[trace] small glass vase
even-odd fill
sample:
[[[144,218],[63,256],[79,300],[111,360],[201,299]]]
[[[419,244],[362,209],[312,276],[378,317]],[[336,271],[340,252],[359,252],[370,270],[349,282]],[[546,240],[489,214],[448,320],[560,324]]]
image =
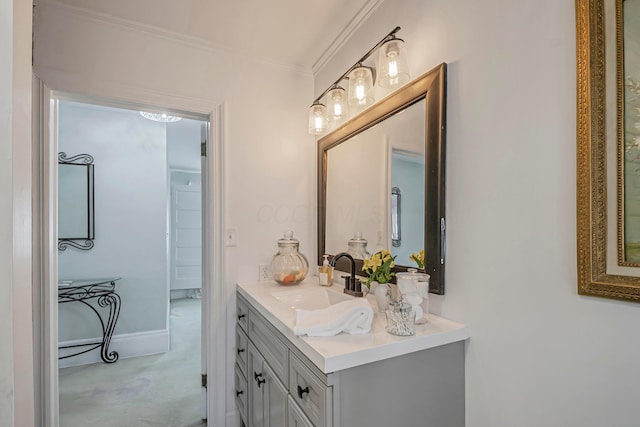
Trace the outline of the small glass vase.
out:
[[[384,312],[387,308],[389,304],[390,300],[390,288],[388,284],[379,284],[376,282],[371,282],[371,291],[374,294],[378,308],[380,312]]]

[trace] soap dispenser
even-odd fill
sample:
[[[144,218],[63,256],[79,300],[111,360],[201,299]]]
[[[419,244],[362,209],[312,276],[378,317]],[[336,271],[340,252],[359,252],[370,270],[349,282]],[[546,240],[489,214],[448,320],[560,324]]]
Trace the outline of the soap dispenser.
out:
[[[324,259],[322,264],[319,268],[319,284],[322,286],[332,286],[332,272],[333,268],[330,265],[328,259],[328,254],[323,255]]]

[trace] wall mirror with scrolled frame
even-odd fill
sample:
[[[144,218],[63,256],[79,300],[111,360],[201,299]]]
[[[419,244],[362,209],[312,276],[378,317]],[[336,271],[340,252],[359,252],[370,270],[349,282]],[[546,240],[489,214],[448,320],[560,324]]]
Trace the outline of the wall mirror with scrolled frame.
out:
[[[446,64],[441,64],[398,90],[325,136],[318,141],[318,264],[322,262],[323,254],[335,255],[348,250],[349,240],[360,236],[367,241],[367,251],[372,254],[382,249],[389,250],[396,258],[396,272],[418,267],[409,258],[410,254],[425,250],[425,270],[430,276],[430,292],[444,295],[445,153],[445,125]],[[362,270],[362,256],[356,259],[357,272]],[[401,200],[401,210],[393,205],[394,201]],[[342,272],[349,270],[339,262],[338,266]],[[400,189],[401,197],[394,195],[394,188]]]
[[[70,247],[81,250],[88,250],[94,247],[95,228],[94,213],[94,172],[93,157],[87,154],[81,154],[69,157],[66,153],[60,152],[58,156],[58,250],[63,251]]]
[[[640,0],[576,0],[577,40],[577,214],[578,290],[580,294],[640,302]]]

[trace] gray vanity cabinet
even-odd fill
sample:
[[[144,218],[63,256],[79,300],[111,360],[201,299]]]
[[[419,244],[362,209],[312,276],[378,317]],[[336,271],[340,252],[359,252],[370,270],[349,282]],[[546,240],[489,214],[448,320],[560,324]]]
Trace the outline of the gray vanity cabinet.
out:
[[[249,382],[249,412],[248,421],[250,427],[281,427],[286,426],[287,397],[288,393],[286,388],[278,379],[273,371],[265,361],[253,344],[250,343],[248,348]]]
[[[289,396],[288,424],[288,427],[314,427],[310,420],[305,416],[301,409],[297,406],[293,400],[292,396]]]
[[[236,405],[244,425],[248,427],[331,426],[331,416],[327,416],[327,398],[331,396],[331,388],[327,388],[320,380],[300,359],[300,355],[294,355],[281,334],[259,314],[251,308],[242,297],[238,296],[236,335]]]
[[[324,373],[241,295],[237,293],[239,318],[236,331],[236,403],[244,424],[251,427],[351,427],[388,426],[417,427],[433,426],[464,427],[464,341],[459,341],[368,363],[330,373]],[[247,388],[246,393],[238,394],[243,386]],[[247,361],[241,360],[246,353]]]

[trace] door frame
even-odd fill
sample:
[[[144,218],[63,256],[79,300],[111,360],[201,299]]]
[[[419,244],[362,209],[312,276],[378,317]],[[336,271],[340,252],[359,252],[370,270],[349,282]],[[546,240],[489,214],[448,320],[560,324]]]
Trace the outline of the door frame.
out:
[[[57,283],[57,102],[62,99],[125,108],[144,108],[153,111],[159,109],[150,105],[161,105],[170,111],[186,116],[207,116],[210,125],[207,144],[206,169],[202,171],[203,205],[203,250],[206,262],[203,266],[203,298],[207,299],[208,310],[203,310],[203,320],[207,324],[206,361],[205,366],[208,377],[207,410],[207,423],[211,426],[225,425],[226,411],[226,377],[225,372],[226,324],[226,309],[227,293],[224,286],[225,260],[223,235],[224,219],[223,201],[224,197],[224,152],[223,147],[224,103],[207,100],[178,98],[172,94],[125,90],[122,96],[110,98],[74,93],[58,89],[49,89],[43,82],[39,82],[39,136],[35,142],[36,148],[39,153],[38,166],[33,172],[34,181],[39,183],[34,199],[38,201],[34,220],[39,226],[38,250],[40,261],[34,268],[34,278],[38,278],[34,288],[34,309],[42,313],[39,324],[33,328],[38,350],[35,356],[39,366],[39,377],[36,383],[36,405],[41,411],[39,417],[45,427],[59,427],[58,349]]]

